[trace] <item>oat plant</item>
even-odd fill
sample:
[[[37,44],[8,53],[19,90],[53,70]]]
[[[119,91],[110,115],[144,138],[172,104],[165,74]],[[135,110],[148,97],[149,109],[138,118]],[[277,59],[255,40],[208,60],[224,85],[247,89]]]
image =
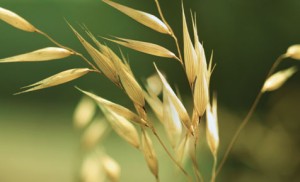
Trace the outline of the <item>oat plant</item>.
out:
[[[0,19],[18,29],[42,35],[51,42],[53,47],[48,47],[6,58],[0,59],[0,63],[23,62],[33,62],[50,61],[72,56],[79,56],[87,63],[87,67],[81,68],[73,68],[61,72],[22,88],[23,90],[15,94],[21,94],[63,84],[92,73],[107,77],[119,89],[123,91],[133,103],[135,110],[132,110],[78,87],[75,88],[84,95],[77,107],[74,114],[74,125],[83,131],[82,138],[82,147],[88,150],[83,160],[80,175],[82,181],[91,182],[109,180],[115,182],[120,180],[121,169],[117,162],[107,154],[101,142],[111,130],[139,151],[143,155],[150,171],[156,181],[160,181],[159,159],[154,148],[152,140],[157,140],[175,166],[180,171],[187,181],[205,181],[198,165],[206,165],[199,162],[197,156],[202,151],[198,147],[200,135],[200,126],[206,124],[206,140],[214,160],[210,178],[211,182],[216,181],[218,175],[240,133],[248,122],[263,94],[280,88],[288,78],[298,70],[295,66],[275,73],[277,66],[287,57],[300,60],[300,45],[294,45],[288,48],[286,53],[282,54],[274,63],[266,77],[266,79],[251,108],[239,127],[226,150],[224,155],[220,156],[218,152],[220,142],[217,112],[217,93],[209,86],[215,66],[213,62],[213,52],[210,56],[206,55],[198,35],[196,19],[195,14],[191,13],[192,22],[187,22],[183,3],[182,7],[182,27],[183,37],[177,37],[165,17],[158,0],[153,0],[158,12],[157,16],[149,13],[119,4],[110,0],[103,0],[103,2],[127,16],[157,32],[173,38],[177,50],[171,50],[157,44],[129,38],[97,36],[90,32],[86,26],[80,25],[86,36],[81,35],[68,21],[67,23],[77,38],[89,54],[88,58],[81,53],[60,43],[43,31],[39,29],[17,14],[4,8],[0,8]],[[154,56],[158,59],[162,57],[167,58],[171,61],[176,61],[185,73],[193,102],[187,107],[185,102],[168,82],[166,76],[162,73],[161,69],[154,64],[156,72],[145,80],[143,85],[136,79],[127,59],[121,51],[114,51],[106,45],[106,41]],[[163,127],[167,140],[162,139],[157,129],[158,124]],[[159,122],[153,121],[149,116],[149,112],[153,112]],[[187,161],[191,161],[193,171],[187,171]],[[96,116],[96,110],[101,110],[102,116]],[[178,39],[183,39],[183,45],[180,45]],[[153,111],[148,111],[146,105],[150,106]]]

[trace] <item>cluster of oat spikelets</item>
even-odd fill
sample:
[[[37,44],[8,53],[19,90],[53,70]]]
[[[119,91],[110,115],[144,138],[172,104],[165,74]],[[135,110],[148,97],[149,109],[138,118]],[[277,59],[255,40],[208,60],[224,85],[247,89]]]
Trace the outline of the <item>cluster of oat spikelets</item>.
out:
[[[159,2],[155,0],[160,18],[148,13],[130,8],[108,0],[102,0],[104,2],[140,23],[160,33],[165,34],[173,38],[177,48],[177,54],[157,44],[135,40],[116,37],[108,40],[137,51],[156,56],[169,58],[178,61],[185,71],[190,88],[192,92],[193,104],[192,110],[188,113],[182,101],[176,94],[159,69],[155,66],[157,73],[148,78],[143,89],[134,76],[130,66],[123,55],[119,56],[106,45],[101,43],[84,27],[85,31],[96,46],[92,45],[86,40],[69,24],[72,30],[89,54],[93,61],[89,61],[86,57],[72,49],[62,45],[18,15],[4,8],[0,8],[0,19],[17,28],[29,32],[34,32],[44,36],[54,43],[57,47],[48,47],[31,52],[7,58],[0,59],[0,63],[46,61],[59,59],[74,55],[79,56],[88,63],[89,68],[75,68],[64,71],[25,87],[27,89],[16,94],[43,89],[68,82],[83,76],[88,73],[95,72],[105,76],[126,93],[135,106],[136,111],[132,111],[118,104],[114,103],[92,93],[79,89],[84,94],[89,97],[84,97],[75,111],[74,120],[77,127],[85,130],[82,139],[85,148],[94,149],[91,155],[87,156],[82,167],[82,179],[87,182],[101,181],[105,175],[112,181],[119,181],[120,166],[101,149],[95,148],[96,144],[104,137],[106,132],[111,128],[123,139],[143,153],[150,170],[158,182],[159,176],[158,160],[152,144],[152,139],[147,132],[151,132],[158,140],[175,164],[191,182],[190,174],[184,170],[183,159],[190,157],[195,171],[195,181],[202,181],[203,179],[197,165],[196,150],[199,134],[199,121],[206,116],[206,128],[207,142],[214,158],[211,181],[215,181],[217,160],[217,154],[219,143],[217,112],[217,101],[215,95],[210,99],[209,83],[213,69],[212,55],[208,64],[206,58],[204,49],[198,38],[196,21],[196,17],[192,16],[192,23],[193,41],[191,38],[186,20],[183,6],[182,5],[183,46],[179,45],[176,37],[171,27],[164,18]],[[261,92],[271,91],[278,88],[291,76],[296,72],[297,68],[293,67],[273,74],[266,81]],[[165,129],[173,152],[169,152],[164,143],[160,138],[154,126],[147,116],[145,108],[146,103],[151,107],[154,113]],[[295,45],[290,47],[284,57],[300,59],[300,45]],[[96,103],[102,111],[110,127],[101,119],[94,117]],[[141,127],[141,132],[137,132],[137,127]]]

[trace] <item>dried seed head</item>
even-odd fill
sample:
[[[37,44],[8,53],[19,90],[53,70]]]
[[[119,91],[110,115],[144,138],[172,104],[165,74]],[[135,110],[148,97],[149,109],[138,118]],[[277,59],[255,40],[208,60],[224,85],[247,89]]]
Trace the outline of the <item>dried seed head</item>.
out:
[[[196,78],[196,77],[198,70],[198,64],[197,55],[192,43],[188,30],[184,10],[184,8],[182,4],[182,8],[183,26],[183,31],[184,49],[184,62],[186,70],[187,77],[190,84],[192,86]]]
[[[86,96],[84,96],[80,101],[77,106],[74,113],[73,118],[74,123],[77,129],[78,128],[83,128],[91,121],[95,114],[96,110],[96,106],[94,102],[94,101]]]
[[[197,110],[199,118],[200,117],[202,117],[206,109],[208,103],[209,97],[209,89],[207,81],[207,77],[206,76],[202,71],[197,77],[195,84],[194,91],[194,105],[196,110]]]
[[[295,59],[300,60],[300,44],[295,44],[297,45],[293,45],[289,47],[285,55],[291,58]]]
[[[94,156],[88,156],[83,162],[81,169],[81,180],[84,182],[104,182],[105,180],[105,175],[103,171],[102,167],[98,158]]]
[[[104,55],[85,40],[69,23],[70,28],[72,29],[74,33],[80,41],[92,58],[97,65],[98,67],[108,79],[110,79],[113,83],[118,84],[119,84],[119,81],[117,71],[115,67],[114,66],[113,62],[110,61],[109,58]]]
[[[58,85],[71,81],[83,76],[84,75],[91,71],[90,69],[86,68],[78,68],[74,69],[70,69],[59,73],[40,81],[30,85],[23,87],[24,88],[33,87],[31,88],[21,92],[15,94],[21,94],[27,92],[29,92],[55,86]]]
[[[120,173],[121,169],[119,165],[115,160],[110,157],[106,155],[102,159],[103,170],[104,170],[107,176],[110,180],[112,182],[118,182],[120,177]]]
[[[158,32],[166,34],[171,34],[169,30],[165,24],[159,19],[155,16],[148,13],[133,9],[122,5],[111,1],[109,0],[103,0],[103,2],[104,2],[115,8],[133,19],[138,22]]]
[[[182,134],[182,127],[180,119],[175,107],[171,100],[166,91],[166,89],[163,89],[163,122],[165,130],[168,136],[172,146],[174,148],[177,146]]]
[[[151,139],[148,135],[145,130],[142,133],[142,140],[143,152],[147,163],[150,170],[155,177],[158,178],[158,163],[155,151],[154,150],[153,145]]]
[[[114,112],[119,115],[125,118],[130,121],[147,126],[148,126],[147,122],[141,118],[139,116],[128,109],[122,106],[107,100],[103,98],[89,92],[81,90],[82,89],[77,88],[77,89],[91,98],[97,102],[97,103],[111,111]]]
[[[23,54],[10,57],[6,58],[0,59],[0,63],[19,62],[27,62],[42,61],[46,61],[59,59],[67,57],[73,54],[74,53],[70,51],[63,48],[53,47],[48,47],[46,48],[40,49],[35,51]]]
[[[155,74],[151,75],[150,77],[148,77],[146,81],[147,85],[146,84],[147,88],[146,86],[148,92],[150,91],[152,93],[156,95],[159,95],[162,91],[162,87],[163,89],[162,83],[158,75],[159,74]]]
[[[102,109],[103,110],[105,115],[112,127],[115,132],[122,138],[130,144],[136,148],[139,148],[140,142],[138,133],[136,129],[128,120],[121,116],[115,113],[108,110]]]
[[[95,147],[100,140],[104,138],[105,135],[108,128],[108,125],[102,120],[104,119],[96,119],[84,132],[82,138],[82,145],[87,149],[91,149]]]
[[[159,120],[160,121],[163,123],[163,105],[161,101],[158,97],[157,95],[144,92],[144,95],[145,99],[153,111],[156,116]]]
[[[106,39],[108,40],[116,43],[134,50],[148,54],[157,56],[161,57],[174,58],[178,60],[178,59],[174,53],[163,47],[159,45],[147,42],[145,42],[134,40],[122,38],[115,37],[120,40]]]
[[[29,32],[34,32],[38,30],[26,20],[15,13],[11,11],[0,7],[0,19],[9,24],[19,29]]]
[[[189,149],[190,137],[188,137],[192,135],[186,135],[180,142],[176,149],[176,160],[181,163],[184,163],[188,157],[189,153],[189,151],[190,147]]]
[[[189,116],[184,106],[177,96],[176,95],[167,81],[155,65],[155,67],[161,80],[163,84],[163,88],[165,89],[167,94],[172,102],[179,116],[181,121],[192,134],[193,134],[193,129],[190,120]]]
[[[206,136],[209,147],[212,153],[213,153],[216,157],[219,144],[219,135],[218,128],[217,109],[217,101],[215,96],[213,96],[213,98],[212,105],[208,104],[207,106],[206,115],[207,124],[206,125]]]
[[[263,89],[262,87],[262,92],[271,91],[273,91],[279,88],[297,71],[297,68],[295,67],[290,67],[290,68],[280,71],[272,75],[268,78],[264,84]]]

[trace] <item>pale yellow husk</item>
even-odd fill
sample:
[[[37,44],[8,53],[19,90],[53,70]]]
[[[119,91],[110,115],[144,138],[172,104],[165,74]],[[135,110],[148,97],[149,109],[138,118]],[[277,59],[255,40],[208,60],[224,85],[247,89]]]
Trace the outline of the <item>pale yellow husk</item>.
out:
[[[20,29],[24,31],[30,32],[34,32],[38,30],[31,24],[23,18],[18,15],[15,13],[9,10],[5,9],[1,7],[0,8],[0,19],[5,22],[16,28]]]
[[[271,91],[273,91],[281,87],[292,75],[296,73],[297,69],[295,66],[278,72],[272,75],[268,78],[264,84],[263,89],[262,87],[262,92]]]
[[[206,134],[207,142],[211,151],[214,156],[218,155],[217,154],[219,143],[219,134],[218,127],[217,108],[217,101],[215,95],[213,98],[212,104],[208,104],[207,106],[206,115],[206,122],[207,120],[206,127]]]
[[[22,93],[29,92],[55,86],[58,85],[68,82],[83,76],[84,75],[91,71],[90,69],[86,68],[77,68],[73,69],[70,69],[59,73],[40,81],[30,85],[23,87],[24,88],[33,87],[31,88],[21,92],[15,94],[20,94]]]
[[[140,144],[138,132],[137,131],[133,124],[131,124],[128,120],[121,116],[113,112],[103,109],[105,110],[103,110],[107,119],[111,125],[114,131],[122,138],[130,144],[136,148],[139,148]]]
[[[151,93],[155,93],[153,94],[158,95],[162,92],[163,85],[162,87],[162,83],[159,76],[157,75],[159,74],[154,74],[150,76],[149,76],[146,81],[147,85],[146,84],[147,88],[146,86],[148,92],[151,91]]]
[[[70,51],[63,48],[55,47],[49,47],[41,49],[35,51],[18,55],[6,58],[0,59],[0,63],[20,62],[29,62],[42,61],[46,61],[60,59],[67,57],[73,54],[74,53]]]
[[[127,119],[136,123],[148,126],[147,122],[141,118],[139,116],[128,109],[122,106],[107,100],[103,98],[89,92],[82,90],[78,88],[76,88],[80,91],[90,97],[97,102],[97,103],[106,108]]]
[[[120,178],[121,169],[119,165],[114,159],[107,155],[105,155],[105,156],[101,158],[103,169],[107,176],[110,180],[112,182],[118,182]]]
[[[95,114],[96,110],[96,105],[94,101],[88,97],[87,96],[83,96],[82,98],[75,109],[73,116],[73,121],[76,128],[84,128],[92,119]]]
[[[169,84],[166,80],[162,74],[155,65],[155,67],[161,80],[163,84],[164,89],[165,89],[167,94],[171,100],[179,116],[181,121],[190,132],[193,133],[193,129],[191,123],[190,118],[187,112],[187,111],[182,103],[176,95]]]
[[[115,37],[120,40],[106,39],[108,40],[116,43],[134,50],[148,54],[157,56],[161,57],[172,58],[178,59],[174,53],[167,49],[159,45],[147,42],[140,41]]]
[[[297,45],[293,45],[288,48],[286,53],[285,55],[294,59],[300,60],[300,44],[295,44]]]
[[[103,0],[103,2],[104,2],[115,8],[133,19],[138,22],[158,32],[166,34],[171,34],[171,33],[165,24],[159,19],[155,16],[148,13],[133,9],[117,3],[113,2],[109,0]]]
[[[81,142],[83,147],[87,149],[91,149],[95,147],[99,141],[101,141],[104,137],[108,129],[108,125],[106,123],[103,119],[104,118],[99,119],[97,118],[88,127],[84,132],[82,136]]]
[[[113,63],[109,58],[104,55],[99,51],[96,49],[81,36],[73,27],[69,24],[74,33],[80,41],[92,58],[97,65],[99,69],[103,72],[104,75],[114,83],[119,85],[119,81],[117,71]]]
[[[158,178],[158,163],[155,151],[154,150],[151,138],[150,138],[146,132],[147,131],[143,131],[142,134],[142,140],[143,152],[147,163],[150,170],[155,177]]]
[[[88,155],[84,160],[81,167],[80,175],[81,181],[86,182],[105,182],[106,180],[105,174],[103,170],[103,168],[100,162],[99,157],[97,157],[93,155]]]

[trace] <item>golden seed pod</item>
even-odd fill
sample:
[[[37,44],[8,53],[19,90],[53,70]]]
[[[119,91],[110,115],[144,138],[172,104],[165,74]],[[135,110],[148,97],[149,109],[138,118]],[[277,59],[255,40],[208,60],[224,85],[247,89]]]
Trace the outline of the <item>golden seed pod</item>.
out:
[[[97,118],[87,128],[84,132],[82,136],[81,142],[83,147],[87,149],[91,149],[95,147],[99,141],[103,139],[108,129],[108,125],[101,119]]]
[[[70,51],[63,48],[55,47],[49,47],[41,49],[31,52],[14,56],[6,58],[0,59],[0,63],[22,62],[29,62],[42,61],[46,61],[60,59],[67,57],[73,54],[74,53]]]
[[[217,108],[217,101],[215,96],[213,96],[213,100],[212,105],[208,104],[206,112],[206,121],[207,119],[206,128],[206,134],[207,142],[212,153],[215,157],[217,154],[217,152],[219,144],[219,136],[218,127]]]
[[[184,50],[184,63],[188,80],[191,86],[193,86],[195,80],[197,75],[198,69],[198,62],[197,55],[192,43],[188,30],[184,9],[183,5],[182,4],[182,8],[183,26],[183,32]]]
[[[271,91],[273,91],[281,87],[292,75],[296,73],[297,69],[296,67],[290,67],[290,68],[280,71],[272,75],[268,78],[264,84],[263,89],[262,87],[262,92]]]
[[[293,45],[288,48],[286,53],[285,55],[291,58],[298,60],[300,60],[300,44],[295,44],[297,45]]]
[[[86,68],[76,68],[74,69],[70,69],[59,73],[40,81],[30,85],[23,87],[24,88],[33,87],[15,94],[15,95],[24,93],[47,88],[66,83],[67,82],[71,81],[83,76],[84,75],[91,71],[90,69]]]
[[[105,156],[101,158],[102,162],[103,169],[107,176],[110,180],[112,182],[118,182],[120,178],[120,175],[121,169],[118,163],[112,158],[107,155],[105,155]]]
[[[207,81],[207,78],[203,71],[202,72],[198,74],[195,84],[194,91],[193,96],[194,94],[193,100],[194,98],[194,104],[196,111],[197,109],[198,115],[198,116],[202,117],[206,109],[207,105],[209,101],[209,89]]]
[[[93,118],[95,114],[96,110],[96,105],[93,100],[87,97],[88,96],[83,96],[82,98],[75,109],[73,116],[73,121],[76,128],[84,128]]]
[[[130,17],[136,21],[158,32],[166,34],[171,34],[171,33],[165,24],[159,19],[155,16],[148,13],[133,9],[117,3],[113,2],[109,0],[103,0],[103,2],[104,2],[111,6]]]
[[[107,119],[111,125],[114,131],[122,138],[130,144],[136,148],[139,148],[140,144],[138,132],[137,131],[133,124],[132,124],[125,118],[121,116],[116,113],[103,109],[104,113]]]
[[[115,40],[106,38],[108,40],[116,43],[131,49],[148,54],[160,57],[173,58],[178,60],[178,59],[174,53],[167,49],[159,45],[147,42],[140,41],[115,37],[119,40]]]
[[[98,67],[108,79],[110,79],[113,83],[118,84],[119,84],[119,81],[117,71],[113,63],[109,58],[104,55],[99,51],[96,49],[81,36],[73,27],[69,24],[70,27],[74,33],[80,41],[89,54],[97,65]]]
[[[156,116],[159,120],[159,121],[163,123],[163,105],[161,101],[158,97],[157,95],[144,92],[144,95],[145,99],[153,111]]]
[[[38,30],[26,20],[15,13],[11,11],[0,7],[0,19],[5,22],[16,28],[29,32],[34,32]]]
[[[181,121],[189,131],[193,134],[193,132],[194,132],[191,124],[189,115],[188,115],[187,111],[184,106],[180,100],[176,95],[167,81],[162,74],[155,65],[155,67],[161,80],[163,84],[163,88],[165,89],[167,94],[171,100],[179,116]]]
[[[159,74],[154,74],[150,76],[149,76],[146,81],[147,85],[146,84],[147,91],[152,93],[156,95],[159,95],[162,91],[162,87],[163,89],[162,83],[159,76],[157,75]]]
[[[81,167],[80,176],[82,182],[105,182],[106,180],[105,174],[103,170],[103,168],[100,162],[99,157],[97,157],[93,155],[88,155],[90,156],[85,157]]]
[[[155,177],[158,178],[158,163],[155,151],[154,150],[151,138],[148,135],[145,130],[143,130],[142,135],[142,140],[143,152],[147,163],[150,170]]]
[[[132,121],[138,124],[141,124],[145,126],[148,126],[147,122],[141,118],[139,116],[128,109],[122,106],[107,100],[103,98],[89,92],[82,90],[78,88],[77,89],[94,100],[99,104],[104,107],[127,119],[127,120]]]

